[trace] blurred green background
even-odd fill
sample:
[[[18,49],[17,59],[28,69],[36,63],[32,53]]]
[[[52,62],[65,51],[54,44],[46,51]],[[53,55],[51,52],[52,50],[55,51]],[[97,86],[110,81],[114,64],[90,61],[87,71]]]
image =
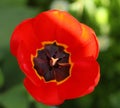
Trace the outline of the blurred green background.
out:
[[[86,24],[95,30],[99,40],[100,48],[100,53],[98,58],[101,68],[101,78],[99,84],[96,88],[94,92],[86,96],[77,99],[65,101],[66,102],[57,108],[120,108],[120,0],[0,0],[0,108],[51,108],[53,107],[46,106],[40,103],[35,102],[33,98],[29,95],[22,84],[24,76],[20,70],[16,60],[10,53],[9,45],[10,37],[16,25],[17,25],[23,20],[30,17],[34,17],[36,15],[40,12],[50,9],[56,9],[65,10],[69,12],[81,22]]]

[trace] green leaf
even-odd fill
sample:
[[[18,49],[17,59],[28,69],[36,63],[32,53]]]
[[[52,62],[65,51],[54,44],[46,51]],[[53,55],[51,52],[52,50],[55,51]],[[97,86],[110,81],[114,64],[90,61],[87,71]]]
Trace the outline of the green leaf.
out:
[[[92,94],[89,94],[89,95],[82,97],[78,99],[77,100],[77,104],[79,105],[80,103],[80,107],[85,108],[91,107],[93,101],[92,96]]]
[[[95,17],[98,24],[102,26],[108,23],[108,10],[106,8],[102,7],[98,8],[95,14]]]
[[[0,19],[1,23],[0,21],[0,49],[7,48],[9,48],[9,43],[11,35],[13,32],[15,27],[24,20],[28,18],[34,17],[36,14],[36,10],[22,6],[20,7],[8,7],[0,8],[0,15],[1,13]]]
[[[26,1],[24,0],[1,0],[0,3],[0,7],[5,7],[12,6],[17,7],[18,6],[25,5]]]
[[[110,101],[112,108],[120,108],[120,92],[117,92],[110,95]]]
[[[49,106],[47,106],[43,104],[36,102],[35,105],[36,103],[36,108],[52,108]]]
[[[7,52],[6,57],[5,55],[4,64],[3,62],[1,69],[2,67],[2,72],[4,73],[5,83],[5,85],[6,89],[7,89],[13,86],[18,84],[18,83],[22,82],[23,78],[23,73],[21,72],[16,59],[15,60],[15,56],[14,58],[10,53]]]
[[[0,70],[0,88],[3,86],[4,82],[4,78],[1,68]]]
[[[3,106],[6,108],[28,108],[29,102],[27,98],[28,98],[25,91],[24,90],[23,85],[21,84],[18,85],[10,89],[2,94],[0,94],[0,102],[2,105]]]

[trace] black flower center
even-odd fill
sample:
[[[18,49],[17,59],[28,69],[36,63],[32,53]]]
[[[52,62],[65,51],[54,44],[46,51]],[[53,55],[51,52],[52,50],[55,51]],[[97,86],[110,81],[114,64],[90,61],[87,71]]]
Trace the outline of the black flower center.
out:
[[[37,56],[33,58],[34,69],[36,70],[37,74],[41,76],[46,82],[54,80],[55,81],[59,82],[64,80],[70,76],[70,70],[71,64],[69,62],[69,55],[70,57],[69,53],[65,52],[64,47],[60,45],[57,45],[55,41],[54,43],[50,44],[45,44],[43,49],[39,50],[38,49]]]

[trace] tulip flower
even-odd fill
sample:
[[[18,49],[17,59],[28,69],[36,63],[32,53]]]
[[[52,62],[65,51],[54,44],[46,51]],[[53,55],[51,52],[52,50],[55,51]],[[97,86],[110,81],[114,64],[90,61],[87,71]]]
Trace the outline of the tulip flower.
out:
[[[79,22],[72,16],[68,13],[64,11],[54,10],[51,10],[40,13],[36,17],[24,20],[23,22],[16,27],[12,35],[10,42],[10,47],[11,53],[15,56],[22,71],[25,74],[24,85],[27,90],[32,96],[36,100],[47,105],[57,105],[62,104],[65,100],[72,99],[87,95],[93,91],[99,81],[100,75],[100,69],[99,65],[96,60],[98,56],[99,50],[97,38],[95,32],[91,28],[86,25]]]

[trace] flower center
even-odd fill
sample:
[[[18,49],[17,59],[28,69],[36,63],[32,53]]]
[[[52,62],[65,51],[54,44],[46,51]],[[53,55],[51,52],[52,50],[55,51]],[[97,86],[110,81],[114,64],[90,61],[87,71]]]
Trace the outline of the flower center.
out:
[[[39,76],[43,78],[47,82],[51,81],[55,81],[60,82],[64,80],[70,76],[70,70],[71,64],[68,62],[70,62],[69,58],[70,54],[69,53],[65,51],[64,46],[60,45],[57,45],[56,42],[51,43],[53,44],[45,44],[43,49],[38,50],[37,53],[37,57],[36,55],[33,59],[34,68]]]

